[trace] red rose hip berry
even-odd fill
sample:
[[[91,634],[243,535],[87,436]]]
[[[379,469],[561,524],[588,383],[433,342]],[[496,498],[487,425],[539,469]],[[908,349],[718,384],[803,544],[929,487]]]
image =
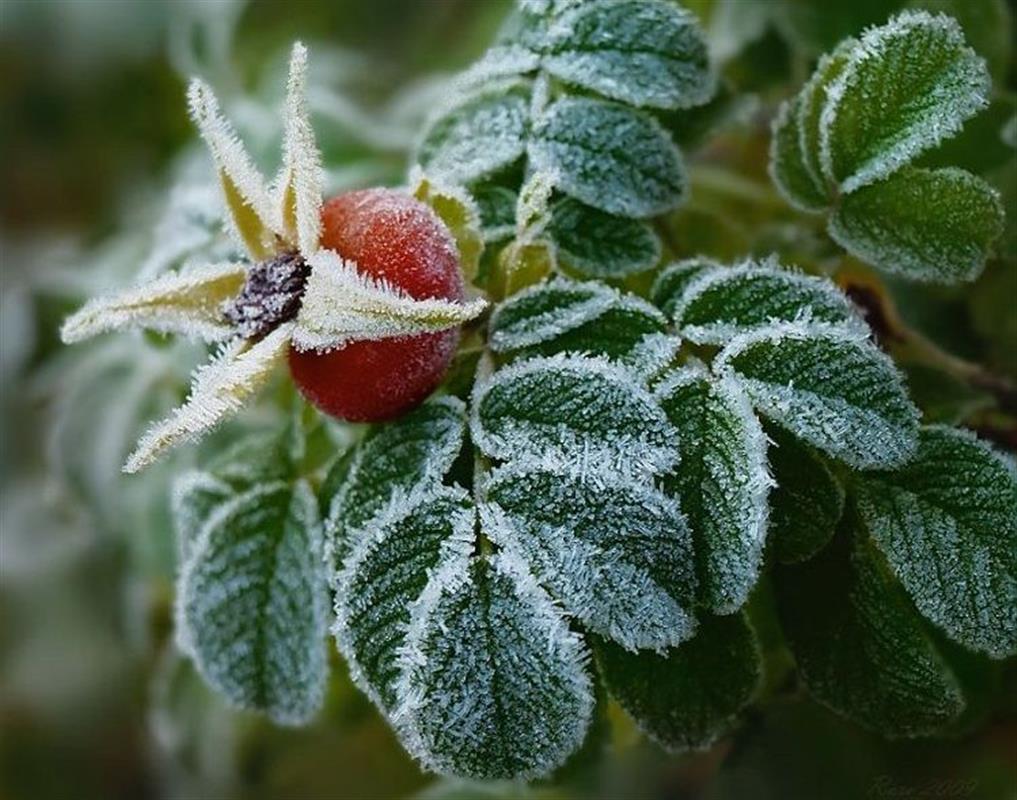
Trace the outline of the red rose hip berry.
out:
[[[345,193],[326,202],[322,210],[321,247],[338,252],[344,259],[355,262],[360,272],[396,285],[415,299],[437,298],[460,302],[463,298],[463,283],[455,244],[446,228],[431,209],[404,192],[377,188]],[[459,338],[458,327],[444,331],[396,338],[354,342],[332,352],[322,354],[289,349],[289,366],[293,378],[305,397],[318,408],[333,416],[356,422],[380,421],[397,417],[422,402],[442,380],[455,353]]]

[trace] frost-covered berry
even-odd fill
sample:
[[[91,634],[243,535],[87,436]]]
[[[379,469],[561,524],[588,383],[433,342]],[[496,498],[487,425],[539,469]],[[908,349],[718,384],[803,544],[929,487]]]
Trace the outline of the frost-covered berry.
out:
[[[326,202],[322,209],[321,247],[338,252],[345,259],[356,263],[358,271],[389,283],[418,300],[433,298],[460,301],[463,297],[463,284],[455,244],[447,229],[429,208],[406,193],[389,189],[369,189],[342,194]],[[405,337],[352,342],[337,350],[325,353],[289,349],[289,367],[294,380],[309,401],[326,413],[350,421],[376,421],[394,418],[423,401],[441,381],[455,352],[459,336],[457,328]]]

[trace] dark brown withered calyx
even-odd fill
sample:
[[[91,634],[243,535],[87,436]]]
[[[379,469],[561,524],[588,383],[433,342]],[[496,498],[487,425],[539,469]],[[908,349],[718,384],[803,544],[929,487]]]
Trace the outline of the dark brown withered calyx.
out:
[[[252,340],[261,339],[279,325],[294,318],[300,309],[310,267],[298,253],[284,253],[275,258],[255,264],[248,272],[244,286],[238,295],[223,304],[223,314],[236,328],[241,337]]]

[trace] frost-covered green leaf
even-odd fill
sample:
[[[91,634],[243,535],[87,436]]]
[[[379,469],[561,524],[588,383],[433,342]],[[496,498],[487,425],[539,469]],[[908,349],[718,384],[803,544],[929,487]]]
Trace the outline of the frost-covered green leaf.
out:
[[[580,746],[591,719],[594,704],[592,685],[587,669],[588,655],[579,636],[570,630],[563,615],[518,559],[504,553],[488,558],[454,561],[432,578],[422,600],[413,608],[398,695],[404,700],[393,717],[406,745],[425,767],[440,773],[480,779],[531,779],[549,774]]]
[[[808,212],[819,212],[826,208],[830,201],[823,181],[808,168],[801,144],[802,138],[801,118],[802,98],[799,94],[782,104],[773,120],[769,164],[770,175],[775,184],[787,201],[797,209]]]
[[[783,323],[734,338],[716,359],[715,366],[724,374],[733,375],[745,389],[758,410],[793,434],[839,460],[858,468],[885,468],[901,464],[913,455],[917,443],[918,411],[908,398],[902,377],[891,360],[861,334],[821,324]]]
[[[973,280],[983,268],[990,244],[1003,232],[1004,212],[997,192],[985,181],[965,171],[953,168],[931,169],[903,168],[885,180],[867,185],[843,197],[830,221],[829,234],[851,253],[880,268],[917,280],[950,283]]]
[[[515,230],[515,212],[518,198],[515,192],[503,186],[482,184],[473,188],[471,192],[478,209],[483,239],[487,244],[503,241],[512,237]]]
[[[416,495],[411,499],[399,496],[368,524],[335,580],[335,633],[339,647],[349,661],[353,678],[382,709],[392,711],[398,699],[394,687],[400,670],[399,654],[404,645],[412,607],[424,591],[431,574],[454,559],[464,560],[474,548],[474,513],[472,505],[464,490],[441,487]]]
[[[197,538],[209,516],[221,505],[234,495],[234,488],[211,472],[191,471],[179,476],[174,483],[171,503],[179,563],[184,563],[190,555],[191,547]]]
[[[601,355],[627,363],[639,361],[644,355],[646,337],[664,334],[666,321],[657,310],[636,296],[627,295],[597,282],[580,283],[563,280],[553,280],[518,293],[497,308],[491,318],[489,343],[493,352],[524,356],[547,355],[568,352]]]
[[[814,451],[780,428],[772,426],[765,433],[771,441],[767,451],[767,458],[775,485],[770,495],[770,521],[769,540],[778,560],[785,563],[795,563],[809,559],[827,544],[834,534],[844,509],[844,491],[827,463]]]
[[[760,568],[767,527],[767,495],[770,484],[766,461],[766,445],[762,430],[745,394],[731,378],[716,380],[704,371],[688,368],[670,374],[654,391],[671,422],[679,432],[680,461],[671,484],[681,503],[693,535],[700,603],[714,611],[726,614],[741,607],[754,585]]]
[[[483,491],[489,504],[480,509],[486,534],[504,550],[518,553],[531,567],[535,576],[583,625],[631,650],[650,648],[661,650],[691,637],[696,625],[691,613],[696,581],[692,561],[692,541],[677,503],[641,480],[630,480],[591,471],[536,469],[521,464],[497,471]]]
[[[780,568],[775,578],[781,624],[797,665],[798,673],[808,692],[817,700],[849,718],[890,738],[930,734],[950,723],[963,711],[965,703],[957,682],[904,593],[887,572],[872,545],[863,538],[853,542],[854,524],[846,524],[834,542],[815,558],[799,566]]]
[[[564,355],[517,362],[495,373],[491,378],[477,385],[474,393],[471,421],[473,441],[484,454],[498,460],[533,459],[563,459],[629,473],[659,472],[670,468],[677,460],[677,433],[649,392],[627,371],[600,358]]]
[[[811,185],[818,188],[826,197],[828,206],[831,184],[824,172],[821,159],[821,117],[827,101],[829,91],[835,80],[839,77],[858,43],[856,39],[845,39],[833,50],[820,59],[812,75],[799,93],[794,126],[797,130],[800,158],[811,180]]]
[[[657,277],[651,289],[650,296],[654,304],[670,317],[688,285],[701,275],[709,271],[721,268],[719,263],[703,257],[698,257],[669,264]]]
[[[672,314],[675,324],[683,337],[701,344],[724,344],[736,335],[763,328],[776,322],[820,322],[864,332],[865,326],[851,302],[831,281],[780,268],[774,263],[748,263],[699,276],[686,287],[680,299],[673,305]]]
[[[882,27],[871,29],[863,35],[828,92],[828,98],[820,117],[821,161],[825,175],[846,193],[888,176],[922,152],[960,131],[964,121],[985,107],[991,83],[984,61],[968,47],[958,24],[949,17],[921,12],[904,12]]]
[[[226,501],[207,517],[204,526],[189,548],[189,556],[182,569],[177,590],[177,639],[181,650],[192,657],[201,675],[236,706],[263,711],[277,722],[291,724],[305,722],[318,710],[323,698],[326,673],[325,632],[326,585],[321,562],[320,526],[315,498],[305,482],[261,484]]]
[[[551,221],[547,232],[556,245],[559,262],[572,271],[586,277],[603,279],[618,278],[645,271],[655,266],[661,256],[662,246],[659,238],[649,223],[608,214],[574,200],[567,199],[553,206]]]
[[[687,179],[681,154],[665,130],[651,116],[624,106],[588,98],[566,97],[555,101],[535,124],[527,152],[535,170],[554,175],[560,190],[590,206],[611,214],[640,218],[662,214],[677,207],[684,199],[687,189]]]
[[[694,16],[675,4],[640,0],[595,0],[576,5],[551,23],[543,42],[541,64],[548,73],[569,83],[631,105],[668,109],[686,108],[704,103],[714,91],[714,84],[705,41]]]
[[[326,478],[321,504],[328,510],[325,526],[326,548],[330,550],[329,566],[335,570],[356,543],[354,531],[366,528],[371,519],[385,508],[396,494],[408,494],[415,488],[438,485],[451,467],[462,447],[465,428],[465,410],[461,401],[452,397],[442,397],[428,402],[394,422],[372,428],[363,439],[338,461]]]
[[[524,154],[529,125],[529,103],[530,87],[528,83],[513,82],[505,84],[493,84],[459,98],[431,119],[416,152],[416,162],[428,172],[452,183],[464,183],[479,179],[513,163]]]
[[[728,616],[703,618],[694,638],[663,654],[647,651],[632,653],[610,642],[597,642],[594,650],[598,667],[609,691],[647,734],[666,748],[679,751],[704,749],[734,728],[740,712],[751,700],[762,678],[760,650],[754,633],[743,613]]]
[[[964,431],[937,426],[922,429],[917,455],[900,470],[863,475],[857,481],[858,506],[866,526],[920,612],[964,645],[999,659],[1017,653],[1017,474],[1013,461]]]

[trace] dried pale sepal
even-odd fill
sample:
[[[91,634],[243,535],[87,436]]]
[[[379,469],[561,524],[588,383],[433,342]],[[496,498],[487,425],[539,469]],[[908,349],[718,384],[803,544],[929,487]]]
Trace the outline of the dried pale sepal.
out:
[[[236,412],[267,383],[275,366],[284,358],[288,350],[293,324],[289,323],[280,326],[260,341],[253,344],[239,339],[232,343],[217,357],[197,371],[190,396],[186,402],[168,417],[151,428],[141,439],[122,469],[128,473],[134,473],[154,462],[166,450],[184,442],[194,440]]]
[[[227,209],[227,221],[231,231],[247,249],[254,260],[264,260],[275,252],[274,239],[281,232],[281,221],[264,181],[230,124],[222,114],[217,100],[211,89],[201,79],[192,79],[188,92],[189,114],[209,148],[219,174]]]
[[[198,337],[211,341],[224,340],[232,334],[232,327],[221,312],[221,303],[239,292],[245,280],[245,266],[236,262],[202,267],[178,273],[167,273],[152,281],[116,294],[93,299],[65,321],[61,331],[62,341],[67,344],[75,343],[101,333],[127,327],[141,327],[165,333],[175,333]]]
[[[283,229],[289,241],[305,255],[313,253],[318,247],[321,228],[321,212],[323,185],[323,172],[310,118],[306,94],[307,72],[307,48],[298,41],[293,47],[290,61],[284,122],[283,167],[277,182]]]
[[[307,259],[312,269],[293,334],[293,343],[300,350],[328,351],[340,348],[353,341],[385,339],[441,331],[460,325],[479,315],[487,304],[482,300],[459,303],[441,299],[414,299],[397,287],[359,272],[354,264],[343,260],[335,251],[321,250]]]

